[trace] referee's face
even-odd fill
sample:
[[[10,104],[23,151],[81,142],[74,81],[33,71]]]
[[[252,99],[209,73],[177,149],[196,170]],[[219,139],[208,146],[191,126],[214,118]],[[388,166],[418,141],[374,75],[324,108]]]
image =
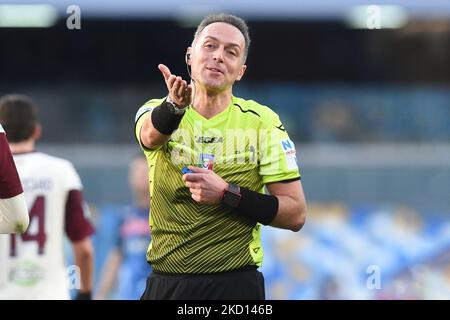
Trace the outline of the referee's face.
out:
[[[235,81],[241,80],[247,66],[244,65],[245,41],[244,37],[238,28],[226,23],[218,22],[208,25],[194,42],[191,52],[191,65],[193,78],[209,91],[218,92],[222,92],[231,88]]]

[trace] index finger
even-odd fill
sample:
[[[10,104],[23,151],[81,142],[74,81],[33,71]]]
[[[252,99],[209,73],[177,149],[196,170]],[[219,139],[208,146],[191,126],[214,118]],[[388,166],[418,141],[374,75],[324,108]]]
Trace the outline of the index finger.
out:
[[[188,166],[189,169],[195,173],[204,173],[208,174],[211,173],[211,170],[206,169],[194,166]]]
[[[166,81],[167,81],[170,76],[172,75],[168,67],[163,64],[159,64],[158,67],[159,71],[160,70],[164,77]]]
[[[197,182],[201,180],[203,178],[201,174],[192,173],[188,173],[183,175],[183,180],[186,182]]]

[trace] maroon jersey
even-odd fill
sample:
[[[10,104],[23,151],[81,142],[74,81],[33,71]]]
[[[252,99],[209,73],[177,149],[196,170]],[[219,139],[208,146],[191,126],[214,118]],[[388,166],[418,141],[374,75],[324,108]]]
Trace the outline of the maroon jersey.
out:
[[[7,140],[6,135],[3,129],[0,124],[0,199],[11,198],[23,192],[21,184],[16,168]]]

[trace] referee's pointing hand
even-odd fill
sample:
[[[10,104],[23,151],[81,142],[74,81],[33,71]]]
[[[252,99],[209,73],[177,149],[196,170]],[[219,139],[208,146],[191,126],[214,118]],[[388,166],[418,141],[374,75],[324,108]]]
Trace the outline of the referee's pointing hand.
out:
[[[213,171],[193,166],[189,166],[189,169],[194,173],[188,173],[183,175],[183,180],[185,184],[190,190],[192,199],[201,204],[216,204],[220,202],[223,191],[228,185],[222,178],[215,173]]]
[[[169,92],[169,97],[179,108],[183,108],[187,106],[191,103],[192,85],[193,84],[189,84],[179,76],[176,76],[171,73],[168,67],[163,64],[159,64],[158,68],[163,75]]]

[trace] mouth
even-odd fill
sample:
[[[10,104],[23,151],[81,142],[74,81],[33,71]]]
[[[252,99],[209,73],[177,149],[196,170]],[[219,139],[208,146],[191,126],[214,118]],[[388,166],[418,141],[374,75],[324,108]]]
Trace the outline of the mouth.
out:
[[[213,72],[218,73],[224,74],[222,73],[225,73],[221,70],[216,68],[211,68],[207,67],[206,69]]]

